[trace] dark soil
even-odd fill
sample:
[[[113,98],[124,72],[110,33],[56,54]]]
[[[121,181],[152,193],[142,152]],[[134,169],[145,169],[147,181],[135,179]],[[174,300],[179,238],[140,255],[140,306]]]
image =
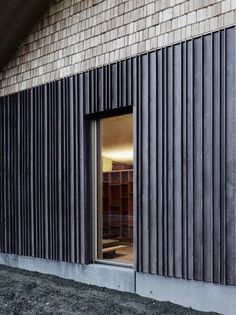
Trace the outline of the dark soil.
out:
[[[0,313],[5,315],[12,314],[82,314],[148,314],[182,314],[180,315],[215,314],[213,313],[205,313],[196,311],[189,308],[185,308],[168,302],[160,302],[133,294],[120,292],[94,286],[87,285],[72,281],[63,279],[53,276],[45,275],[34,272],[25,271],[18,269],[6,267],[0,265]]]

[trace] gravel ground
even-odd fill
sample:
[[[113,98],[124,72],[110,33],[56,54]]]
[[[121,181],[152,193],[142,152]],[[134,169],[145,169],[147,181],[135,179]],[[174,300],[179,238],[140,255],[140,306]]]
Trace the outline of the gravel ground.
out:
[[[68,280],[66,280],[53,276],[45,275],[38,273],[25,271],[18,269],[6,267],[0,265],[0,314],[67,314],[65,315],[74,314],[130,314],[179,314],[184,315],[217,314],[215,313],[205,313],[196,311],[189,308],[185,308],[168,302],[160,302],[133,294],[120,292],[116,291],[83,284]]]

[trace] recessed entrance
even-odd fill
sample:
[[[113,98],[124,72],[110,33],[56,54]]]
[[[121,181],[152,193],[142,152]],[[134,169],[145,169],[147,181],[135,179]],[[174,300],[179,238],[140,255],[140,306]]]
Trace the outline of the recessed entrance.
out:
[[[133,264],[133,125],[132,114],[123,115],[101,119],[98,124],[98,156],[97,160],[98,168],[98,185],[97,190],[98,194],[97,217],[97,259],[120,263]]]

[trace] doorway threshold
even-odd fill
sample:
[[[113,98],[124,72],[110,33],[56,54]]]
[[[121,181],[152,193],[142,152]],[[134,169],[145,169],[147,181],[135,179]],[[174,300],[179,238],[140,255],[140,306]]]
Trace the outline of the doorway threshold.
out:
[[[95,262],[95,264],[107,265],[112,266],[116,266],[120,267],[133,269],[134,268],[133,264],[125,263],[118,262],[114,261],[99,259],[98,258]]]

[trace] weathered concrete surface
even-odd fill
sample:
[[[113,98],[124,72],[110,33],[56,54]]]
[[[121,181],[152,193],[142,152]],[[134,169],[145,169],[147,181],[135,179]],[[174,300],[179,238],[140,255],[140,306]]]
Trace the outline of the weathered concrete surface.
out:
[[[31,271],[34,271],[57,276],[67,279],[73,280],[92,285],[96,285],[101,287],[105,287],[111,289],[115,289],[121,291],[130,292],[134,292],[135,277],[135,273],[133,269],[129,268],[125,268],[117,266],[113,266],[98,264],[82,265],[74,263],[70,263],[59,261],[55,261],[37,258],[13,255],[6,254],[0,253],[0,264],[3,265],[19,268]]]

